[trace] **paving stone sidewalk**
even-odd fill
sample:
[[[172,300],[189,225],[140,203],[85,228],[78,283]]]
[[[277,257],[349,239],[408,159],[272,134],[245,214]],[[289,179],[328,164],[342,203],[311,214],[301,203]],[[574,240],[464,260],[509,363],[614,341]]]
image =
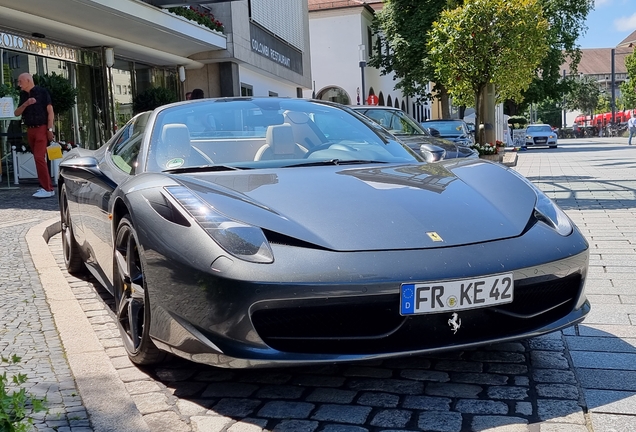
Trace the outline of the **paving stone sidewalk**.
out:
[[[28,380],[22,387],[37,398],[45,397],[48,412],[33,415],[36,430],[51,432],[86,432],[91,431],[87,413],[83,406],[42,287],[38,271],[34,266],[25,237],[30,228],[58,214],[57,199],[36,200],[30,196],[37,190],[36,186],[22,185],[17,189],[0,189],[0,355],[7,358],[17,355],[22,361],[13,365],[2,364],[0,369],[10,377],[19,373],[26,374]]]

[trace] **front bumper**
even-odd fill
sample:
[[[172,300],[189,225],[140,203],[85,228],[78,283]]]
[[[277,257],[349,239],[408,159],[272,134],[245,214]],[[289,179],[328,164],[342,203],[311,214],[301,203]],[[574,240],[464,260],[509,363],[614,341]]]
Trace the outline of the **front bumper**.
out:
[[[239,368],[336,362],[432,353],[530,337],[558,330],[582,321],[590,308],[584,294],[588,262],[588,244],[578,231],[564,239],[542,224],[537,224],[521,237],[468,246],[412,251],[357,252],[343,253],[273,244],[276,261],[272,264],[252,264],[224,258],[207,268],[195,263],[212,263],[216,257],[203,250],[189,252],[174,244],[162,251],[163,245],[151,244],[146,248],[147,280],[152,312],[151,336],[159,347],[193,361],[225,367]],[[405,317],[398,315],[400,283],[470,277],[513,271],[515,283],[515,302],[504,307],[458,311],[463,327],[454,335],[447,322],[451,313]],[[537,249],[536,244],[551,246]]]
[[[548,136],[535,136],[531,138],[526,137],[525,142],[525,146],[557,146],[557,138]]]

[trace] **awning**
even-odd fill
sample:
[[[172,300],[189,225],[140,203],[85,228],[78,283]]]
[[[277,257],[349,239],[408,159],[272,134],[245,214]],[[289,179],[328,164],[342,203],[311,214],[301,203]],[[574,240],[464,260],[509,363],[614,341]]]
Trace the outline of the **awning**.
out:
[[[82,48],[91,48],[99,46],[114,47],[116,55],[155,65],[164,66],[183,65],[187,68],[203,67],[202,63],[188,58],[194,54],[215,50],[226,49],[226,35],[212,31],[182,17],[176,16],[164,10],[139,1],[119,0],[57,0],[45,4],[40,0],[0,0],[0,25],[29,35],[35,32],[43,34],[48,39]]]

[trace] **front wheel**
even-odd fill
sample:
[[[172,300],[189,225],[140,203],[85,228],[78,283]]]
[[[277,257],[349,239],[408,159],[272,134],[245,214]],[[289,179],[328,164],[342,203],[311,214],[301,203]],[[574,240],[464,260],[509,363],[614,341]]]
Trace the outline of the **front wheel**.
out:
[[[73,232],[72,223],[67,194],[66,189],[66,185],[62,185],[60,193],[60,206],[61,228],[62,245],[65,267],[70,274],[76,275],[85,274],[87,270],[80,255],[79,248]]]
[[[139,246],[137,234],[130,219],[126,216],[121,219],[117,229],[114,252],[114,288],[117,324],[126,350],[131,361],[140,365],[147,365],[159,363],[165,359],[166,353],[158,349],[149,337],[150,319],[150,308],[148,292],[144,274],[144,263],[142,259],[142,251]]]

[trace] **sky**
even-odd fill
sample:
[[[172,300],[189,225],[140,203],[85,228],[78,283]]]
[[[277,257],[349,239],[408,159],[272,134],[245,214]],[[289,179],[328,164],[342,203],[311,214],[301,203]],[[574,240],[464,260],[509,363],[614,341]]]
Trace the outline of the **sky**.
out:
[[[613,48],[633,32],[636,31],[636,0],[595,0],[594,10],[591,11],[587,18],[586,24],[588,28],[587,32],[577,41],[581,48]]]

